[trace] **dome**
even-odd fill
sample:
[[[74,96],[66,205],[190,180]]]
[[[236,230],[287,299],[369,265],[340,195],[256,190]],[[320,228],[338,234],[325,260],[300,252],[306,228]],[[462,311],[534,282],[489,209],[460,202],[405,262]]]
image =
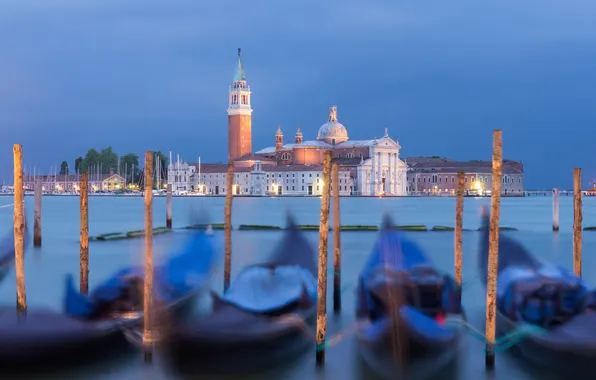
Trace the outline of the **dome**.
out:
[[[348,134],[346,128],[342,124],[338,122],[337,117],[337,110],[336,106],[332,106],[329,111],[329,118],[327,123],[323,124],[320,128],[318,132],[317,140],[326,142],[330,144],[337,144],[348,140]]]

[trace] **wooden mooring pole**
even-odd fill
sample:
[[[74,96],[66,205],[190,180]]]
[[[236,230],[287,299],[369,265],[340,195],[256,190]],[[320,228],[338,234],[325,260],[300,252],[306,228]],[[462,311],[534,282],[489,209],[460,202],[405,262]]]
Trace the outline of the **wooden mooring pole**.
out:
[[[22,155],[22,146],[18,144],[13,145],[14,167],[14,238],[16,277],[17,293],[17,312],[19,316],[24,316],[27,310],[26,293],[24,267],[24,244],[25,232],[24,209],[24,195],[23,178]]]
[[[558,187],[553,189],[552,210],[553,225],[552,228],[554,232],[559,231],[559,191]]]
[[[88,288],[89,260],[88,255],[89,251],[88,246],[88,172],[85,172],[80,182],[80,294],[88,294]]]
[[[501,188],[502,176],[502,130],[493,130],[492,179],[491,210],[490,219],[488,265],[486,308],[486,327],[485,334],[486,338],[485,363],[487,369],[493,369],[495,364],[496,315],[496,299],[497,277],[499,246],[499,229]]]
[[[224,217],[225,256],[224,261],[224,293],[229,288],[231,276],[231,259],[232,251],[231,247],[232,243],[232,223],[231,219],[232,209],[233,187],[233,178],[234,174],[233,169],[233,163],[231,160],[228,164],[227,175],[226,196],[225,200]]]
[[[172,229],[172,184],[167,184],[167,189],[166,210],[166,228]]]
[[[316,337],[316,363],[320,366],[324,364],[325,358],[326,331],[327,323],[326,305],[327,287],[328,240],[330,201],[331,169],[331,151],[325,151],[324,155],[323,170],[323,185],[321,203],[318,256],[318,277],[317,300],[317,314]]]
[[[583,220],[582,213],[582,198],[581,175],[581,168],[574,168],[574,177],[573,181],[574,185],[574,213],[573,236],[573,252],[574,274],[580,278],[582,275],[582,224]]]
[[[455,219],[454,242],[455,255],[454,259],[455,271],[455,279],[458,289],[460,304],[462,297],[462,272],[463,250],[462,236],[463,226],[463,217],[464,195],[464,173],[462,172],[457,173],[458,179],[458,184],[456,196],[456,215]]]
[[[145,155],[145,192],[144,196],[145,204],[145,258],[144,291],[144,318],[143,341],[145,362],[151,362],[152,358],[153,339],[152,330],[153,282],[153,223],[152,219],[153,213],[152,205],[153,185],[153,152],[147,151]]]
[[[42,183],[42,179],[36,177],[34,187],[34,242],[34,247],[40,247],[42,244]]]
[[[333,298],[334,312],[339,313],[341,310],[341,237],[340,214],[340,195],[339,172],[339,167],[337,163],[332,163],[332,178],[333,202],[333,223],[334,259],[334,279]]]

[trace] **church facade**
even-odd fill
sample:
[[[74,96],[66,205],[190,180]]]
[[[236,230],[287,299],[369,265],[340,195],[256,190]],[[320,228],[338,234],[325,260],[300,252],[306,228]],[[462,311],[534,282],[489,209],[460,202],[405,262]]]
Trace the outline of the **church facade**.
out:
[[[233,82],[229,89],[228,106],[228,159],[234,164],[233,194],[259,196],[276,195],[317,196],[321,195],[323,186],[322,167],[324,152],[331,151],[334,162],[338,163],[340,176],[339,183],[341,195],[367,196],[407,196],[407,166],[400,158],[400,146],[397,140],[391,139],[386,128],[383,137],[366,140],[350,140],[345,126],[339,122],[337,106],[329,107],[327,121],[319,128],[315,139],[304,140],[301,128],[297,127],[292,143],[284,143],[284,133],[279,125],[275,134],[275,145],[252,152],[252,116],[251,99],[252,93],[244,72],[239,48],[238,50],[237,67]],[[227,168],[227,164],[191,164],[196,167],[191,176],[191,189],[204,194],[215,195],[225,195]]]

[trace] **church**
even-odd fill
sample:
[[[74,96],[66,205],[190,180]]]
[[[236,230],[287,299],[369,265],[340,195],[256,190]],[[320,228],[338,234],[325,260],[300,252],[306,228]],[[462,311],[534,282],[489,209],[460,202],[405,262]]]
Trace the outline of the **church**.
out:
[[[229,89],[228,106],[228,159],[233,162],[234,172],[233,191],[235,195],[260,196],[272,195],[319,196],[322,192],[322,167],[324,152],[331,151],[333,159],[339,166],[340,195],[368,196],[407,196],[407,164],[400,159],[400,144],[390,137],[386,128],[382,137],[368,140],[350,140],[345,126],[339,122],[337,106],[329,107],[327,120],[319,128],[315,140],[304,139],[302,130],[299,126],[294,134],[293,143],[284,143],[284,134],[279,125],[274,135],[276,144],[253,152],[252,141],[252,125],[251,90],[244,72],[240,49],[238,49],[237,66],[232,84]],[[199,164],[194,164],[187,189],[208,195],[225,195],[227,164]]]

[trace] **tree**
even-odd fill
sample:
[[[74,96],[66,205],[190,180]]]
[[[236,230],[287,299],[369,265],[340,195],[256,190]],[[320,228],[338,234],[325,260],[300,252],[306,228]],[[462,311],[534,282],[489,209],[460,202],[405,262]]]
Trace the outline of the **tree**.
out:
[[[117,169],[118,163],[118,155],[113,151],[111,147],[101,149],[99,156],[99,161],[102,174],[108,174],[110,171],[110,169]]]
[[[75,159],[74,164],[75,172],[78,173],[79,173],[83,159],[82,157],[79,157]]]
[[[62,161],[61,165],[60,166],[60,175],[68,175],[69,173],[69,169],[67,161]]]
[[[93,167],[99,163],[100,153],[96,150],[92,148],[91,150],[90,148],[81,163],[80,168],[79,168],[82,173],[89,171],[89,169]]]

